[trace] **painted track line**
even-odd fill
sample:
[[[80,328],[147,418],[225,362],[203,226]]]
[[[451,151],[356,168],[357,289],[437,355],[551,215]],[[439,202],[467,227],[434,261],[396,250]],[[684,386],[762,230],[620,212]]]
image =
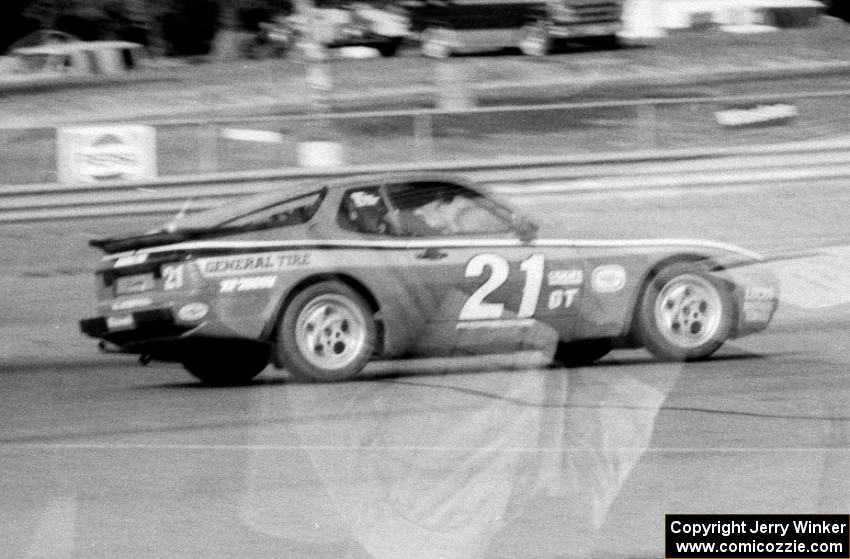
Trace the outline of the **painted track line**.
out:
[[[576,447],[511,447],[499,448],[468,446],[439,446],[417,445],[385,446],[254,444],[183,444],[115,443],[25,443],[25,444],[0,444],[0,452],[9,451],[38,449],[47,450],[138,450],[149,451],[170,450],[203,451],[279,451],[352,452],[471,452],[517,454],[528,453],[596,453],[600,451],[631,453],[637,452],[656,454],[674,453],[683,454],[718,453],[726,454],[747,453],[810,453],[815,452],[850,453],[850,447],[791,447],[769,448],[678,447],[660,448],[626,447],[598,448]]]

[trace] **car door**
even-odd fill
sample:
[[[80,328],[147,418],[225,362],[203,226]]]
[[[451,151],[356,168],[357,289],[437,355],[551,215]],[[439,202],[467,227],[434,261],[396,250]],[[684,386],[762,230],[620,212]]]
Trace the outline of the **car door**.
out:
[[[420,182],[388,185],[388,195],[397,215],[396,222],[401,235],[408,239],[405,268],[413,298],[421,309],[425,328],[417,349],[422,353],[433,355],[508,352],[523,349],[540,349],[540,345],[551,345],[558,338],[557,327],[546,321],[537,320],[539,314],[549,317],[556,316],[541,299],[544,294],[548,249],[534,246],[512,223],[508,211],[493,204],[478,193],[455,184],[442,182]]]

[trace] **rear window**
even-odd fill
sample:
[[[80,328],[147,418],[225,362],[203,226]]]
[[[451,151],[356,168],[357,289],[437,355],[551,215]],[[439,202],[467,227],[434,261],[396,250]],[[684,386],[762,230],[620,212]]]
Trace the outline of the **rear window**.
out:
[[[260,229],[282,227],[304,224],[311,220],[320,206],[325,194],[323,190],[273,204],[256,210],[220,224],[219,227],[228,228]]]

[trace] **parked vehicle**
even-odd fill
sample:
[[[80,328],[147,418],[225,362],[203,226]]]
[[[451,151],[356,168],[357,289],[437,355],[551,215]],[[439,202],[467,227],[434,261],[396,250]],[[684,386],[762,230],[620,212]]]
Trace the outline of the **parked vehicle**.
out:
[[[62,31],[50,29],[41,29],[33,32],[14,42],[7,50],[10,53],[18,49],[36,47],[54,44],[76,43],[82,40],[73,35]]]
[[[66,42],[52,41],[34,46],[16,48],[11,52],[11,56],[0,57],[0,85],[6,88],[61,85],[81,80],[98,79],[102,76],[110,76],[123,75],[140,67],[144,62],[146,55],[144,47],[140,44],[123,41],[77,41]]]
[[[411,24],[411,31],[419,37],[422,51],[428,57],[446,57],[455,52],[489,50],[508,47],[518,47],[525,55],[538,56],[548,54],[556,40],[597,38],[610,46],[617,45],[617,34],[622,28],[622,0],[406,0],[402,3],[407,9]]]
[[[17,48],[11,52],[20,62],[21,72],[32,74],[40,73],[47,74],[79,75],[120,74],[136,68],[144,57],[144,47],[140,44],[123,41],[78,41],[74,42],[54,43],[37,46]]]
[[[281,16],[272,19],[271,21],[258,23],[256,32],[248,38],[240,43],[239,48],[241,56],[248,59],[281,58],[287,55],[294,45],[296,37],[294,28],[287,17]]]
[[[315,21],[301,14],[289,17],[292,26],[301,34],[311,34],[323,47],[332,49],[355,46],[374,47],[382,56],[389,57],[395,54],[409,32],[409,22],[402,9],[391,5],[383,6],[364,3],[354,3],[335,0],[317,0],[312,12]]]

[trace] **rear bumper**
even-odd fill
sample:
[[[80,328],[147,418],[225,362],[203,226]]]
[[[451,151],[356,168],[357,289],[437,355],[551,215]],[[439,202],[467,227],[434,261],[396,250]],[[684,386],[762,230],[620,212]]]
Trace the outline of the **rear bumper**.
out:
[[[155,309],[131,313],[132,321],[130,326],[110,327],[107,317],[97,317],[85,319],[79,322],[81,332],[93,338],[105,340],[118,346],[125,346],[149,342],[159,339],[171,339],[179,337],[193,328],[193,327],[176,323],[173,313],[170,309]]]

